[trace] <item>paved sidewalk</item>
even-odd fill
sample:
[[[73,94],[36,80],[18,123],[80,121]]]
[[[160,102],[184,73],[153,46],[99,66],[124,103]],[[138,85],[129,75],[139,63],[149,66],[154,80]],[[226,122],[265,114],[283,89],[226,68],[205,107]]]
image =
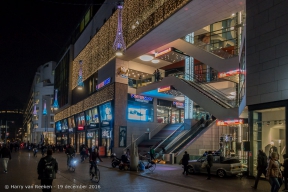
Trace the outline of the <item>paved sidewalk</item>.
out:
[[[216,176],[212,176],[212,180],[206,180],[207,176],[208,175],[200,174],[186,176],[182,175],[183,170],[181,165],[157,164],[156,168],[152,174],[149,170],[145,170],[144,172],[126,171],[128,173],[168,183],[204,192],[212,191],[231,192],[235,191],[242,192],[257,191],[251,188],[254,183],[254,179],[249,179],[244,177],[241,179],[237,177],[232,177],[220,178]],[[264,180],[259,181],[257,192],[265,192],[270,191],[270,185],[268,181]],[[112,159],[107,158],[102,160],[105,161],[99,165],[105,167],[113,169],[117,172],[126,172],[124,171],[120,171],[118,167],[116,168],[112,168],[111,163]],[[279,191],[282,191],[283,186]]]

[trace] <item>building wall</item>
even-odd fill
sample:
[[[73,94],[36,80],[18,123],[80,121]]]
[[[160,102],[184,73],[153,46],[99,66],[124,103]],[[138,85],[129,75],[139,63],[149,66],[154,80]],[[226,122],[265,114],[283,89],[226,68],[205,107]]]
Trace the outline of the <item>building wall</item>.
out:
[[[87,44],[96,33],[96,29],[98,28],[98,30],[101,28],[104,23],[104,19],[108,20],[108,18],[112,15],[112,11],[114,7],[115,9],[115,1],[113,0],[106,0],[105,2],[97,12],[90,23],[88,25],[81,35],[75,43],[74,55],[77,56]]]
[[[247,48],[246,52],[247,56],[247,105],[250,105],[288,99],[288,78],[287,74],[288,70],[288,21],[287,23],[288,14],[287,9],[288,5],[288,1],[284,0],[246,0],[247,8],[246,44]]]

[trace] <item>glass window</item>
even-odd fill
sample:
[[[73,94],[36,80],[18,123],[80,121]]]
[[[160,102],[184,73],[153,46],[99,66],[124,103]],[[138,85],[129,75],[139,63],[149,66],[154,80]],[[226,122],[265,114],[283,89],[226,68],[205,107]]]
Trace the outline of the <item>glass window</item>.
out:
[[[84,130],[85,122],[85,116],[83,111],[82,113],[78,114],[76,120],[78,130]]]
[[[134,101],[128,101],[128,112],[127,116],[128,120],[142,121],[147,122],[153,122],[153,117],[154,113],[153,108],[153,104],[145,103]]]
[[[68,119],[68,125],[70,129],[76,127],[75,125],[75,121],[74,116],[70,117]]]
[[[170,123],[171,109],[171,107],[161,106],[157,106],[157,122],[160,123]]]
[[[257,156],[258,150],[262,149],[266,154],[268,158],[273,151],[279,153],[279,161],[283,163],[283,154],[285,154],[285,147],[286,149],[285,142],[286,144],[285,132],[286,128],[285,123],[285,107],[281,107],[279,108],[274,108],[270,109],[258,110],[253,111],[253,153],[252,151],[253,157],[253,175],[257,175]]]
[[[86,124],[89,125],[91,124],[89,123],[99,123],[99,119],[97,107],[94,108],[89,110],[88,110],[85,112],[86,116]]]
[[[59,120],[57,123],[56,121],[56,132],[60,132],[61,130],[61,126],[62,128],[61,123]]]
[[[62,125],[61,129],[64,133],[68,128],[68,126],[67,119],[63,119],[65,120],[62,120]]]
[[[107,102],[109,103],[106,103],[102,105],[99,106],[99,109],[101,117],[101,121],[105,120],[107,121],[112,120],[112,111],[111,102]]]

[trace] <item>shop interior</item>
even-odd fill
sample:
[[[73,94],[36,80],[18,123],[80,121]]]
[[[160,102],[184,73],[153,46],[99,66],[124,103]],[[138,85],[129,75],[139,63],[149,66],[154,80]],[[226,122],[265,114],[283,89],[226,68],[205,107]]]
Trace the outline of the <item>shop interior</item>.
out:
[[[278,108],[274,108],[261,110],[257,110],[253,111],[253,153],[252,151],[253,157],[253,168],[254,174],[256,174],[257,160],[257,154],[259,149],[262,149],[266,154],[268,158],[273,151],[279,154],[279,159],[280,163],[283,163],[283,155],[286,150],[286,142],[285,133],[286,129],[285,122],[285,107],[280,107]]]

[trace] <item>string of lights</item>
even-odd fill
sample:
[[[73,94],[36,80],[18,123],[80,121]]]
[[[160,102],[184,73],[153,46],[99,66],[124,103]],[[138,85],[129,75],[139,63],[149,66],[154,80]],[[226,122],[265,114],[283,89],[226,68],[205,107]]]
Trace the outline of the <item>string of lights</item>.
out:
[[[63,1],[59,2],[61,1],[44,0],[39,0],[47,3],[59,4],[66,5],[81,6],[96,5],[100,5],[109,4],[109,5],[113,4],[117,5],[117,2],[119,1],[112,2],[96,3],[79,3],[67,2]]]

